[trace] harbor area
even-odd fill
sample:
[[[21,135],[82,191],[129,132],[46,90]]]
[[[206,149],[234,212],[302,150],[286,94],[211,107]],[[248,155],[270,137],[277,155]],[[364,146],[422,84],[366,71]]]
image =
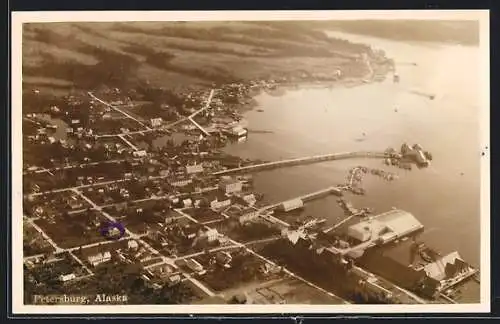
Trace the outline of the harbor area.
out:
[[[383,277],[388,278],[393,282],[402,287],[415,292],[434,302],[458,303],[479,298],[479,285],[478,270],[464,261],[458,252],[454,251],[445,255],[430,248],[418,241],[418,235],[413,235],[395,241],[385,246],[378,246],[366,251],[362,256],[356,259],[356,263],[367,270]]]
[[[372,217],[368,216],[368,220],[360,222],[349,227],[347,231],[347,235],[354,240],[360,242],[360,244],[383,245],[391,242],[399,238],[401,238],[423,229],[424,227],[413,215],[405,211],[395,209]]]
[[[337,278],[340,273],[352,279],[352,273],[365,284],[359,285],[355,283],[349,284],[363,301],[373,300],[406,303],[458,303],[479,298],[478,286],[479,278],[478,270],[466,262],[457,251],[446,254],[436,252],[417,239],[426,228],[416,216],[407,211],[396,208],[377,214],[369,207],[358,208],[349,200],[348,193],[356,194],[351,188],[362,188],[363,176],[367,174],[378,176],[387,181],[398,180],[397,174],[381,170],[358,166],[350,170],[346,184],[337,186],[339,191],[332,192],[339,196],[335,199],[345,216],[333,225],[327,223],[325,218],[308,216],[305,201],[297,198],[274,204],[270,210],[272,217],[287,225],[282,230],[282,237],[295,249],[299,246],[308,246],[319,257],[327,255],[332,272]],[[316,198],[333,199],[323,194]],[[329,190],[318,191],[326,194]]]

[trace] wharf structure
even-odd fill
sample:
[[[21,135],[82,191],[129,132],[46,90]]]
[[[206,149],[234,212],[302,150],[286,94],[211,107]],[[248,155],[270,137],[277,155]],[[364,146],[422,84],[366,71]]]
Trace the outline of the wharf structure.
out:
[[[360,222],[349,227],[347,232],[349,236],[363,243],[368,242],[372,243],[375,245],[385,244],[423,229],[425,227],[410,213],[396,209],[373,217],[369,217],[368,220]]]
[[[413,215],[405,211],[395,209],[379,215],[371,217],[366,220],[350,226],[347,230],[347,236],[357,244],[341,247],[332,246],[328,248],[332,253],[342,256],[347,256],[354,257],[361,256],[365,250],[375,246],[387,244],[394,241],[399,238],[407,236],[423,229],[424,227]]]
[[[291,210],[298,209],[303,207],[305,203],[313,200],[322,198],[328,196],[332,194],[338,196],[343,196],[342,187],[334,186],[335,187],[330,187],[300,196],[286,201],[268,205],[260,209],[263,211],[269,211],[278,210],[286,212]]]
[[[332,253],[332,251],[326,248],[318,246],[317,241],[303,232],[294,231],[286,233],[288,245],[291,249],[287,250],[287,244],[280,245],[276,248],[283,252],[293,266],[305,273],[308,273],[323,281],[325,285],[334,286],[335,292],[348,298],[359,297],[365,302],[389,303],[422,304],[426,303],[426,301],[410,291],[395,284],[390,280],[366,270],[357,265],[354,259],[346,258]]]
[[[270,162],[252,165],[245,166],[237,168],[229,169],[213,173],[214,176],[228,175],[232,174],[254,172],[289,166],[303,165],[311,163],[316,163],[320,162],[344,159],[369,157],[382,159],[390,156],[383,152],[346,152],[344,153],[336,153],[320,155],[291,159]]]
[[[278,168],[310,164],[329,161],[356,158],[375,158],[382,159],[398,164],[400,160],[404,160],[409,164],[413,163],[422,168],[430,166],[431,154],[423,151],[422,147],[420,145],[416,144],[411,147],[405,143],[403,143],[400,153],[391,148],[384,151],[386,152],[368,151],[361,151],[337,153],[309,156],[269,162],[250,165],[224,170],[213,173],[214,176],[230,175],[232,174],[256,172]]]
[[[224,134],[231,137],[236,138],[244,137],[248,135],[248,130],[245,128],[241,126],[236,126],[226,129],[223,130],[223,134]]]
[[[332,247],[325,249],[344,260],[351,260],[360,267],[389,280],[399,287],[416,293],[424,298],[435,299],[451,288],[476,275],[478,271],[464,261],[456,251],[443,257],[438,255],[424,265],[416,266],[405,264],[385,254],[383,246],[402,238],[412,235],[424,229],[424,227],[412,214],[402,210],[395,209],[347,227],[347,236],[356,244],[352,246]]]
[[[455,251],[421,267],[416,270],[424,270],[428,276],[438,281],[439,281],[438,291],[442,292],[451,288],[466,280],[476,274],[478,270],[473,268],[462,259],[458,252]]]
[[[355,260],[356,264],[371,272],[387,279],[399,286],[414,292],[426,298],[432,299],[436,299],[444,294],[453,287],[461,283],[474,276],[478,271],[461,259],[457,252],[450,253],[446,256],[420,267],[412,267],[389,256],[379,250],[375,249],[366,252],[360,257]]]

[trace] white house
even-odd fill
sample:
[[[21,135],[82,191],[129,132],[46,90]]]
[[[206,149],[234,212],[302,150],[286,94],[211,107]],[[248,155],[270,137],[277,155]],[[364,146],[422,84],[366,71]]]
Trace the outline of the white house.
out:
[[[186,265],[192,270],[201,274],[204,272],[204,268],[203,267],[200,263],[195,260],[191,258],[186,261]]]
[[[253,206],[256,202],[257,201],[255,195],[253,194],[247,194],[249,195],[244,195],[242,199],[250,206]]]
[[[176,284],[180,282],[182,278],[181,277],[179,274],[176,274],[171,276],[167,279],[169,284]]]
[[[111,255],[109,251],[107,251],[103,253],[99,253],[95,255],[91,256],[88,257],[88,262],[94,267],[102,263],[103,263],[107,262],[111,260]]]
[[[71,274],[61,275],[59,277],[59,281],[64,282],[70,281],[76,278],[76,277],[74,273],[69,273]]]
[[[186,168],[186,173],[190,175],[193,174],[201,173],[205,170],[204,169],[202,164],[197,164],[193,165],[187,165]]]
[[[224,192],[228,194],[232,193],[241,192],[243,187],[243,183],[241,181],[234,179],[225,179],[227,180],[222,180],[219,185],[219,188]]]
[[[183,179],[185,180],[180,180],[171,182],[171,185],[177,187],[183,187],[193,182],[192,181],[191,179]]]
[[[189,198],[184,200],[183,199],[183,204],[185,208],[189,208],[192,207],[193,204],[191,199]]]
[[[133,240],[130,240],[130,242],[129,240],[127,244],[128,248],[129,249],[136,250],[138,248],[138,244],[137,241]]]
[[[144,150],[137,150],[139,151],[134,151],[133,154],[134,157],[143,157],[147,156],[147,152]]]
[[[152,127],[157,127],[161,126],[163,122],[162,118],[158,117],[160,118],[154,118],[150,119],[150,123]]]
[[[255,209],[251,208],[247,208],[249,209],[246,209],[241,212],[241,216],[239,216],[239,222],[241,223],[245,223],[251,221],[255,219],[259,216],[259,211]]]
[[[219,235],[218,231],[215,229],[210,229],[205,232],[205,236],[206,236],[208,241],[211,242],[216,241],[218,239]]]
[[[217,199],[217,198],[210,203],[210,208],[216,210],[221,209],[227,207],[231,205],[231,201],[229,197],[226,197],[226,199]]]

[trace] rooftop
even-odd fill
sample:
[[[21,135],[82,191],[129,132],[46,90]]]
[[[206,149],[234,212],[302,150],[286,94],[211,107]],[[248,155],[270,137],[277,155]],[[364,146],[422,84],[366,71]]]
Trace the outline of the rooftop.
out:
[[[401,237],[424,227],[411,213],[400,210],[392,210],[373,217],[365,221],[360,222],[349,227],[349,231],[361,233],[369,233],[376,236],[375,238],[372,237],[372,240],[379,237],[390,237],[388,236]]]
[[[449,254],[434,262],[427,264],[424,268],[425,272],[431,277],[438,280],[442,280],[447,276],[446,272],[446,268],[448,265],[455,266],[458,264],[462,265],[466,265],[459,253],[455,251]]]

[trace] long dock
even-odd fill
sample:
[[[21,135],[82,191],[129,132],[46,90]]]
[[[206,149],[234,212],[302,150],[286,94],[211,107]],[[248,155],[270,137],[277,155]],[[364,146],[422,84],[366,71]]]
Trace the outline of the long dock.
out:
[[[359,216],[363,214],[363,212],[358,212],[360,213],[353,214],[347,217],[331,227],[323,231],[324,233],[328,233],[334,230],[350,220],[355,217]]]
[[[329,187],[324,189],[293,198],[288,200],[287,201],[294,200],[301,200],[305,203],[313,200],[325,197],[331,194],[334,194],[338,196],[342,196],[342,188],[340,187]],[[271,204],[259,209],[261,211],[269,211],[274,210],[276,209],[286,201],[273,204]]]
[[[303,203],[307,202],[327,196],[331,194],[334,194],[338,196],[342,195],[343,187],[329,187],[324,189],[293,198],[288,200],[287,201],[293,200],[302,200]],[[261,218],[265,219],[275,224],[279,224],[286,228],[291,225],[282,220],[272,215],[272,212],[281,206],[285,201],[281,202],[272,204],[259,208],[255,208],[258,212]]]
[[[335,153],[322,155],[310,156],[299,158],[276,161],[252,165],[220,171],[213,173],[213,175],[217,176],[241,173],[255,172],[277,168],[294,166],[336,160],[354,158],[378,158],[382,159],[387,157],[385,153],[381,152],[365,152],[362,151],[358,152],[353,152]]]
[[[339,187],[334,186],[336,187],[331,187],[321,190],[304,195],[298,198],[305,202],[303,203],[307,202],[324,197],[325,197],[331,194],[334,194],[338,196],[342,196],[342,189]]]

